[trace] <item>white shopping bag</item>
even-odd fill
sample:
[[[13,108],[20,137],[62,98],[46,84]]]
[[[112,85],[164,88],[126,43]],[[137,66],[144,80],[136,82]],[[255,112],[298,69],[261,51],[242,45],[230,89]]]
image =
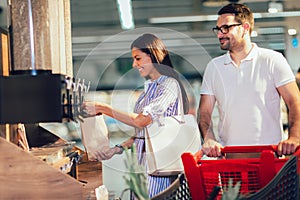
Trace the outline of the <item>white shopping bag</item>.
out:
[[[108,129],[104,120],[103,115],[96,115],[98,116],[89,117],[85,118],[80,122],[82,138],[82,142],[84,146],[88,156],[89,161],[95,161],[97,160],[94,153],[98,151],[104,147],[109,147]]]
[[[183,165],[181,160],[181,156],[184,152],[188,152],[195,153],[200,150],[201,146],[200,133],[196,120],[194,116],[190,114],[187,114],[183,116],[177,116],[163,117],[155,121],[147,127],[146,144],[146,152],[147,172],[152,175],[159,176],[165,176],[178,174],[183,172]]]

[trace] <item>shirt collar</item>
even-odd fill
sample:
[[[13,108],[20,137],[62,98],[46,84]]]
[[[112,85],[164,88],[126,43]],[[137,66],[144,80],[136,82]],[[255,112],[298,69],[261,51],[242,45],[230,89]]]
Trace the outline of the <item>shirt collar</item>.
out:
[[[154,84],[160,84],[168,77],[164,75],[162,75],[157,79],[152,81],[151,79],[146,80],[144,84],[144,90],[147,91],[149,87],[150,86]]]
[[[252,48],[246,58],[242,60],[242,62],[244,61],[248,61],[253,60],[256,55],[257,55],[258,51],[258,45],[257,47],[256,43],[252,43]],[[233,59],[232,61],[229,51],[228,50],[225,56],[224,66],[225,65],[229,65],[227,64],[233,63]]]

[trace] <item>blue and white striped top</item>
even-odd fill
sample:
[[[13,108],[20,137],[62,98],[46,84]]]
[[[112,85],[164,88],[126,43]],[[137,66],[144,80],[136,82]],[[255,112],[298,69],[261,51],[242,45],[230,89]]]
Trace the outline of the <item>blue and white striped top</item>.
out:
[[[178,98],[180,94],[180,87],[177,81],[173,78],[162,75],[158,79],[154,81],[148,80],[145,83],[145,88],[143,93],[139,97],[135,106],[134,113],[143,113],[150,114],[153,122],[158,116],[171,116],[179,114],[178,111],[178,107],[179,103]],[[160,192],[166,189],[178,176],[170,176],[162,177],[152,176],[148,175],[148,190],[150,198],[154,196]],[[146,161],[145,146],[145,139],[141,139],[145,137],[146,128],[140,129],[136,128],[136,136],[135,143],[137,150],[138,156],[138,160],[139,164],[145,165]]]

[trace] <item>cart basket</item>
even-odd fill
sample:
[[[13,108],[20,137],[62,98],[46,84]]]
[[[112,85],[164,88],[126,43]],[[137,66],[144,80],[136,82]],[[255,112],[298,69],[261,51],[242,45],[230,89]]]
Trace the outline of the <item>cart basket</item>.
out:
[[[221,199],[224,192],[228,186],[230,178],[234,186],[238,182],[240,183],[239,196],[247,197],[255,194],[263,188],[271,183],[283,168],[289,159],[288,157],[283,158],[279,158],[276,156],[277,146],[269,145],[265,146],[228,146],[223,148],[221,152],[225,155],[222,159],[212,160],[203,160],[196,158],[192,153],[182,153],[182,160],[184,168],[184,172],[187,180],[191,196],[193,200]],[[296,166],[294,166],[295,173],[299,174],[298,164],[300,156],[300,149],[297,147],[297,151],[293,154],[296,158]],[[241,153],[258,153],[259,157],[247,156],[243,157]],[[233,153],[238,153],[239,157],[226,158],[226,154],[231,154]],[[284,180],[280,180],[280,184],[282,184]],[[219,191],[215,189],[219,187]],[[215,198],[211,195],[215,194]],[[300,189],[298,185],[297,190]]]

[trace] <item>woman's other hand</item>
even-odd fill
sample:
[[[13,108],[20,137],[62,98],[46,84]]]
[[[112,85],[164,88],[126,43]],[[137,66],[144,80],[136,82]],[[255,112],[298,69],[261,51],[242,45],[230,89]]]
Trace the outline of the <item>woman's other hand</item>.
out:
[[[83,110],[89,115],[91,116],[100,115],[102,114],[104,110],[108,105],[103,103],[93,102],[89,101],[85,101],[82,105]]]
[[[110,159],[111,158],[116,154],[120,154],[120,149],[117,147],[110,147],[107,146],[103,147],[94,153],[94,157],[95,156],[97,161],[106,160]]]

